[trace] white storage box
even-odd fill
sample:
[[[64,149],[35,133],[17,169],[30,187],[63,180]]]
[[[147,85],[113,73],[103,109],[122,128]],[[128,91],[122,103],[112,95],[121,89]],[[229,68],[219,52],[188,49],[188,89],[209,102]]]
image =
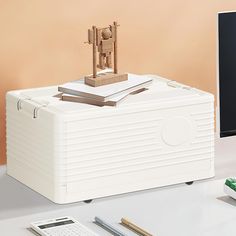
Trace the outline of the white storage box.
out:
[[[42,88],[13,91],[7,93],[7,173],[18,180],[56,203],[67,203],[124,193],[167,185],[198,180],[214,176],[214,98],[211,94],[171,81],[158,77],[153,76],[154,81],[149,90],[135,95],[131,95],[117,107],[99,107],[91,105],[62,101],[58,98],[53,96],[57,94],[57,86]]]

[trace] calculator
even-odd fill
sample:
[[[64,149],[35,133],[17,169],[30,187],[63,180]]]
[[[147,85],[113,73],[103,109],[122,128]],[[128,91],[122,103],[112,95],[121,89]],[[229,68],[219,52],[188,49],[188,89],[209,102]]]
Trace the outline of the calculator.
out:
[[[100,236],[94,232],[84,225],[77,221],[71,217],[62,217],[58,218],[45,220],[31,223],[31,228],[38,233],[43,236]]]

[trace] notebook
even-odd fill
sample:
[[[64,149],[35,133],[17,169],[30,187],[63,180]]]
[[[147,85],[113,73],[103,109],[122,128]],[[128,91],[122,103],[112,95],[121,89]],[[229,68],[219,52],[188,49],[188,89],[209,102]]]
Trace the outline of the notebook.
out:
[[[84,81],[82,79],[66,83],[58,87],[58,91],[68,94],[87,98],[96,100],[100,102],[106,102],[118,96],[124,96],[135,91],[145,87],[151,84],[152,80],[153,79],[145,76],[144,76],[132,74],[128,74],[128,80],[112,84],[96,87],[94,87],[84,84]]]

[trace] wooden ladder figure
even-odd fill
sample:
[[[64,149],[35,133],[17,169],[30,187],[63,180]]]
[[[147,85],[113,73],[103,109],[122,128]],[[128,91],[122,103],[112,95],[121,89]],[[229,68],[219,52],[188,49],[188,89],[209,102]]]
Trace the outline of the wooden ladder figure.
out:
[[[104,28],[97,28],[96,26],[92,26],[92,29],[88,30],[88,43],[93,45],[93,72],[92,76],[85,76],[85,84],[95,87],[103,85],[110,84],[123,81],[128,80],[128,74],[118,74],[117,61],[117,29],[118,25],[116,21],[112,23],[114,24]],[[102,69],[108,68],[112,68],[112,52],[113,54],[113,58],[114,66],[113,73],[97,74],[97,68]],[[99,53],[99,62],[97,65],[97,53]]]

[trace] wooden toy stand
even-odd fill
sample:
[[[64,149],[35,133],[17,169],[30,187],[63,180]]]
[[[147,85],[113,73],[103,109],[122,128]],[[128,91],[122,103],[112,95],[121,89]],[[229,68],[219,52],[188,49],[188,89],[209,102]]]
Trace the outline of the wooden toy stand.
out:
[[[95,87],[99,86],[128,80],[128,74],[118,74],[117,63],[117,29],[118,25],[116,21],[113,24],[108,27],[102,28],[98,28],[95,26],[88,30],[88,43],[93,45],[93,72],[92,76],[85,76],[85,84]],[[112,57],[111,55],[113,51],[114,68],[113,73],[101,74],[97,74],[97,68],[103,69],[108,68],[112,68]],[[99,62],[97,66],[97,50],[99,54]]]

